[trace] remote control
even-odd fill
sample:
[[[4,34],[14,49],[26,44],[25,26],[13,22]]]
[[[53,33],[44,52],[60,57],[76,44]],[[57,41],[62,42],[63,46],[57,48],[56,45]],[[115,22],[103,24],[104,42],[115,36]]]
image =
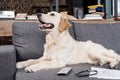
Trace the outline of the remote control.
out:
[[[62,68],[59,72],[56,73],[59,75],[66,75],[73,69],[70,67],[66,67]]]

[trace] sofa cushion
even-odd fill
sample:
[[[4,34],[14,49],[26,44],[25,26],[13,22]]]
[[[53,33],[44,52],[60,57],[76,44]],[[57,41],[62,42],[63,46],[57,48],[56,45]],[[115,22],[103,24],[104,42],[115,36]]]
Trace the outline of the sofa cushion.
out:
[[[25,69],[19,69],[17,70],[15,80],[106,80],[104,79],[93,78],[91,77],[92,78],[88,77],[77,77],[75,74],[81,71],[87,70],[91,70],[91,67],[97,67],[104,68],[108,68],[108,65],[101,66],[103,67],[88,64],[78,64],[74,65],[67,65],[71,67],[72,67],[72,71],[66,76],[61,76],[63,75],[59,76],[58,77],[57,72],[63,68],[52,69],[44,70],[43,70],[32,73],[27,73],[23,70]],[[120,70],[120,66],[119,64],[117,69]]]
[[[42,56],[43,54],[44,47],[43,46],[45,42],[45,32],[41,31],[40,31],[38,27],[39,23],[35,22],[14,22],[13,27],[13,44],[14,44],[18,54],[17,55],[17,60],[20,61],[30,59],[38,58]],[[71,26],[69,30],[70,33],[73,38],[74,38],[73,26]]]
[[[0,46],[0,80],[14,80],[15,72],[16,74],[16,53],[15,49],[13,45],[2,45],[4,46]]]
[[[72,71],[66,76],[58,76],[57,73],[61,68],[55,69],[44,70],[38,71],[34,73],[27,73],[23,70],[25,69],[18,69],[16,75],[16,79],[14,80],[100,80],[95,78],[83,77],[84,78],[81,77],[79,78],[75,76],[75,73],[78,73],[79,71],[86,70],[90,70],[91,66],[92,65],[84,64],[79,64],[77,65],[73,65],[69,67],[72,67]]]
[[[14,22],[13,27],[13,44],[14,44],[18,54],[17,53],[17,57],[18,61],[26,60],[32,58],[30,59],[34,58],[38,58],[43,55],[43,46],[45,42],[45,32],[41,31],[40,31],[38,27],[39,23],[35,22]]]
[[[106,47],[106,48],[115,50],[117,53],[120,53],[120,43],[119,45],[120,41],[120,26],[119,26],[120,24],[118,23],[108,24],[110,23],[104,24],[86,24],[75,22],[74,23],[74,28],[76,40],[81,41],[83,41],[92,40],[93,42],[101,44]]]

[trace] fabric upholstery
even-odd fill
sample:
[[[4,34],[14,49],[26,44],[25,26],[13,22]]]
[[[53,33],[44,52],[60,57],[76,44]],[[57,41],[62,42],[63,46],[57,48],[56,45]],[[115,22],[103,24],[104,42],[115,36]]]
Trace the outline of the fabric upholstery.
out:
[[[14,80],[15,76],[14,78],[15,75],[16,69],[16,53],[15,49],[13,45],[7,45],[5,46],[0,46],[0,80]]]
[[[42,56],[43,54],[44,49],[43,48],[45,41],[45,32],[39,30],[39,23],[31,22],[14,22],[13,27],[13,43],[17,51],[17,60],[20,61],[29,59],[38,58]]]
[[[80,41],[84,41],[91,40],[96,43],[102,44],[104,46],[108,49],[112,49],[116,51],[118,53],[120,53],[120,44],[119,46],[120,40],[120,28],[119,24],[120,25],[119,23],[109,24],[86,24],[74,23],[74,28],[76,39],[76,40]]]
[[[73,39],[75,39],[75,35],[73,34],[75,34],[73,28],[73,27],[72,25],[69,29],[69,32]]]
[[[19,69],[16,74],[16,80],[99,80],[101,79],[91,78],[85,77],[81,78],[83,77],[79,78],[75,76],[75,73],[78,73],[79,71],[86,70],[90,70],[91,66],[92,65],[86,64],[80,64],[76,65],[69,66],[72,67],[72,71],[66,76],[58,76],[57,73],[60,69],[63,69],[61,68],[48,70],[43,70],[33,73],[27,73],[23,70],[25,69]]]
[[[52,69],[46,70],[44,70],[38,71],[34,73],[27,73],[23,70],[25,69],[18,69],[17,73],[16,74],[16,79],[14,80],[104,80],[104,79],[93,78],[85,77],[77,77],[75,74],[81,71],[87,70],[91,70],[91,67],[99,67],[101,66],[97,66],[88,64],[78,64],[76,65],[70,65],[68,66],[72,67],[72,71],[66,76],[61,76],[63,75],[59,76],[58,77],[57,72],[63,68]],[[105,67],[103,68],[108,68],[108,65],[104,65],[106,66],[102,66],[102,68]],[[120,69],[120,64],[119,67],[118,69]],[[109,80],[110,79],[105,79],[105,80]]]

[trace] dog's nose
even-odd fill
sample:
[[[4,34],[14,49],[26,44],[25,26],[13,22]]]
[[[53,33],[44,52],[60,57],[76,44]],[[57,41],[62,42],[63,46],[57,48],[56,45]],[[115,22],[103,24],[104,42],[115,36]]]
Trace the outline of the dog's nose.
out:
[[[43,15],[41,13],[37,13],[37,17],[41,17]]]

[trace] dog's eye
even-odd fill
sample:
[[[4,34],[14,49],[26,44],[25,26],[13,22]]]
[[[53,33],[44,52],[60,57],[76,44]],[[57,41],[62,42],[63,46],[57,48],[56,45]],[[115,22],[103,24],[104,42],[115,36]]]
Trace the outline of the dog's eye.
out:
[[[55,16],[55,14],[53,13],[49,14],[52,16]]]

